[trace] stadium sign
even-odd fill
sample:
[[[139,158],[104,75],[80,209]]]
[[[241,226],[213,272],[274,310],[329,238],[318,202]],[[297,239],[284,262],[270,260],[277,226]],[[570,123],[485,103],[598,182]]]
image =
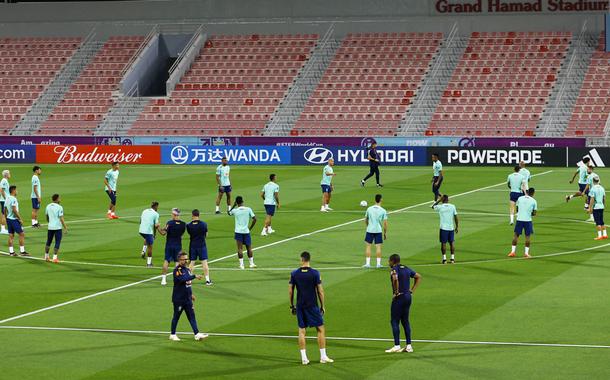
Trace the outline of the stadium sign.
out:
[[[292,147],[292,164],[299,165],[321,165],[327,163],[330,158],[334,158],[336,165],[368,165],[367,152],[366,148],[356,147],[338,147],[331,146],[327,147]],[[399,166],[409,166],[422,165],[426,164],[426,147],[378,147],[378,154],[382,165]]]
[[[607,12],[609,9],[607,0],[533,0],[529,1],[525,0],[434,0],[434,12],[440,14],[466,14],[497,13],[501,14],[508,13],[544,13],[567,12]]]
[[[566,162],[565,148],[560,149],[546,148],[526,148],[492,149],[462,148],[428,148],[429,156],[433,153],[438,153],[440,157],[441,162],[451,165],[502,165],[506,166],[515,165],[522,161],[529,165],[542,166],[564,166]]]
[[[36,162],[41,163],[68,164],[109,164],[115,161],[125,164],[160,164],[160,147],[156,146],[117,146],[103,145],[99,146],[89,145],[53,145],[55,146],[36,145]]]
[[[283,164],[287,165],[291,163],[290,147],[264,146],[187,146],[183,145],[169,146],[165,145],[161,147],[161,163],[166,164],[185,165],[216,164],[220,163],[223,157],[227,157],[230,164],[254,165],[258,164],[273,165]]]
[[[9,145],[0,145],[0,163],[32,163],[36,162],[36,150],[35,146]]]

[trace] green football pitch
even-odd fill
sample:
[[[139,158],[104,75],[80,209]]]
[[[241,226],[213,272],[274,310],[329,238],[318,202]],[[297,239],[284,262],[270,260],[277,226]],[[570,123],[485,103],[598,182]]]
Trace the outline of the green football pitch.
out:
[[[232,217],[213,214],[216,190],[213,166],[121,166],[118,191],[118,220],[106,220],[107,197],[103,191],[104,166],[44,166],[42,175],[43,209],[53,193],[61,193],[69,231],[62,243],[59,265],[41,261],[47,229],[26,228],[26,247],[34,259],[0,256],[0,379],[32,378],[55,379],[283,378],[609,378],[610,332],[610,241],[594,241],[596,227],[587,221],[580,198],[566,204],[564,196],[577,188],[569,183],[573,168],[531,168],[538,206],[530,260],[523,260],[523,241],[518,245],[518,258],[507,258],[513,233],[508,221],[508,192],[505,181],[512,168],[461,168],[446,166],[442,191],[450,195],[459,212],[456,265],[441,265],[438,238],[438,215],[431,209],[430,168],[382,168],[383,190],[375,188],[372,180],[362,189],[358,182],[368,169],[337,166],[331,213],[319,212],[321,167],[232,166],[233,195],[242,195],[260,219],[252,234],[257,269],[237,270]],[[209,225],[208,246],[213,287],[193,284],[199,328],[211,336],[203,341],[195,342],[185,315],[179,323],[180,343],[167,340],[172,313],[171,286],[160,286],[164,238],[157,239],[151,270],[140,257],[142,240],[138,234],[139,214],[154,200],[159,201],[163,224],[174,206],[186,211],[199,207]],[[388,268],[364,270],[364,226],[361,199],[371,202],[378,191],[384,195],[384,207],[390,212],[388,238],[384,245],[384,266],[390,253],[399,253],[405,263],[424,277],[410,308],[415,353],[387,354],[383,351],[392,346],[389,313],[391,290]],[[312,266],[320,270],[326,293],[328,353],[335,363],[321,365],[315,339],[308,340],[309,367],[301,366],[296,339],[296,319],[289,313],[287,287],[290,270],[299,266],[299,255],[304,249],[312,253]],[[276,234],[260,237],[264,212],[259,194],[271,171],[278,176],[282,206],[273,221]],[[19,187],[21,211],[29,225],[31,166],[12,165],[12,183]],[[597,170],[603,181],[610,177],[610,169]],[[7,253],[6,239],[2,237],[0,251]]]

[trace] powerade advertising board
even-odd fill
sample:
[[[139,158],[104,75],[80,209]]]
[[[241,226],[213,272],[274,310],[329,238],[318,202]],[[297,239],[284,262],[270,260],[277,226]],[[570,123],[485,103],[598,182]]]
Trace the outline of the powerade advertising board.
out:
[[[161,163],[166,164],[189,165],[220,164],[222,158],[226,157],[231,164],[252,165],[287,165],[291,164],[291,152],[290,147],[274,146],[199,146],[178,145],[174,146],[161,146]]]
[[[368,165],[367,153],[367,149],[363,147],[292,147],[292,164],[297,165],[320,165],[326,163],[332,157],[337,165]],[[427,164],[427,149],[424,147],[378,147],[377,152],[378,152],[381,165],[390,166],[414,166]]]
[[[531,166],[566,166],[566,148],[506,148],[457,148],[429,148],[428,151],[430,157],[432,153],[439,153],[439,158],[444,165],[457,166],[510,166],[515,165],[522,161]],[[431,165],[431,159],[427,162]]]

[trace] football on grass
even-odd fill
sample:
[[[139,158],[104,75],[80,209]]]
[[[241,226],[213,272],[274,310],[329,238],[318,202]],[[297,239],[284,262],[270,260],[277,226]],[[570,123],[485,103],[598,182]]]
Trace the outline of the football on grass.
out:
[[[360,202],[360,206],[362,207],[366,207],[368,205],[367,201],[363,200]]]

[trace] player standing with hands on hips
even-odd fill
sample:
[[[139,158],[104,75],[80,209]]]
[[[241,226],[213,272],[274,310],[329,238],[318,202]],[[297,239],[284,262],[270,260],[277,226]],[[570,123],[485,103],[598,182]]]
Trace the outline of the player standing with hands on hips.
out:
[[[330,158],[324,168],[321,182],[322,194],[322,205],[320,211],[325,212],[332,211],[332,208],[329,207],[331,196],[333,189],[332,180],[335,175],[333,167],[334,165],[334,159]]]
[[[374,141],[368,150],[368,154],[367,158],[369,162],[370,171],[368,175],[364,177],[361,181],[361,186],[364,187],[366,181],[374,175],[375,175],[377,187],[384,187],[380,182],[380,174],[379,167],[380,163],[379,156],[377,150],[377,145]]]

